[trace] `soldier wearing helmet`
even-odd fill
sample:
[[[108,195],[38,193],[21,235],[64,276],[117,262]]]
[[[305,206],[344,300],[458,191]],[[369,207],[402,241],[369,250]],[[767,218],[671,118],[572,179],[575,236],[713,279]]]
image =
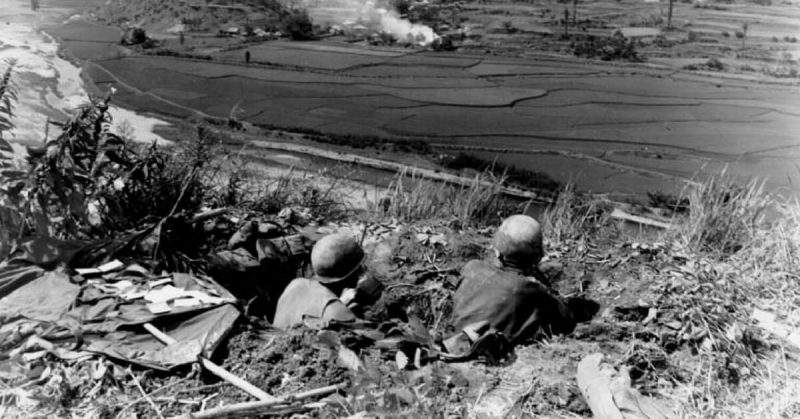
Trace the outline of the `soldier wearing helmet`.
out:
[[[298,278],[292,281],[284,291],[278,301],[273,323],[276,327],[285,329],[297,324],[303,324],[305,318],[318,319],[326,324],[332,321],[343,322],[355,321],[356,317],[353,312],[359,304],[358,297],[355,291],[360,277],[363,272],[364,250],[351,236],[343,234],[332,234],[322,238],[313,247],[311,255],[311,264],[315,275],[311,278]]]
[[[535,337],[540,334],[569,333],[575,328],[575,320],[571,311],[550,289],[535,278],[536,267],[543,255],[541,224],[531,217],[523,215],[515,215],[505,219],[495,234],[493,245],[496,257],[493,261],[472,260],[462,270],[462,280],[454,296],[453,316],[455,329],[462,330],[480,325],[498,330],[512,345]]]

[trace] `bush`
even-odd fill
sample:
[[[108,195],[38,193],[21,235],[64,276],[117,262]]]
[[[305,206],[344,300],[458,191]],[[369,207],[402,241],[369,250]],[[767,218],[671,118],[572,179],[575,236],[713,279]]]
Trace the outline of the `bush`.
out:
[[[737,39],[741,39],[744,38],[744,32],[742,31],[737,30],[736,32],[735,30],[735,35]]]
[[[724,70],[724,64],[718,59],[714,57],[712,57],[706,62],[706,66],[710,69],[716,71],[720,71]]]
[[[391,3],[392,7],[401,15],[405,15],[409,12],[411,5],[411,1],[409,0],[392,0]]]
[[[709,71],[722,71],[725,69],[725,65],[718,59],[712,56],[707,62],[700,64],[690,64],[683,67],[684,69],[692,71],[704,70]]]
[[[206,184],[212,172],[209,162],[212,158],[212,150],[220,142],[205,129],[200,127],[194,140],[182,142],[178,145],[160,147],[153,144],[145,147],[137,144],[128,144],[129,148],[141,155],[128,175],[119,180],[116,187],[103,189],[98,198],[102,204],[103,214],[103,227],[110,231],[120,231],[136,227],[149,218],[160,218],[179,213],[194,213],[199,211],[207,197]]]
[[[445,167],[453,170],[472,169],[481,172],[487,172],[499,177],[503,177],[511,185],[543,191],[554,192],[560,188],[560,184],[550,176],[544,173],[531,170],[522,169],[488,160],[472,155],[460,152],[457,156],[441,159],[441,164]]]
[[[588,36],[572,43],[571,47],[574,55],[589,58],[599,58],[604,61],[621,60],[626,60],[634,62],[642,62],[635,48],[635,43],[624,36],[621,31],[617,30],[611,37],[605,38],[597,38],[593,36]]]
[[[508,34],[512,34],[517,32],[517,29],[513,26],[513,22],[509,20],[505,20],[507,21],[503,21],[503,25],[504,29]]]
[[[110,117],[108,113],[110,96],[103,99],[94,99],[77,109],[65,123],[58,125],[62,132],[41,146],[28,148],[29,173],[16,182],[14,188],[6,188],[0,198],[4,212],[16,210],[23,218],[17,225],[20,237],[32,234],[70,239],[102,238],[112,236],[117,232],[137,227],[149,217],[164,217],[185,211],[195,212],[204,198],[201,182],[204,168],[210,156],[206,148],[192,148],[190,153],[161,149],[153,145],[146,147],[131,143],[122,136],[109,132]]]
[[[302,9],[303,10],[294,10],[290,12],[282,19],[281,24],[282,32],[289,35],[292,40],[304,41],[305,40],[312,40],[316,38],[313,27],[313,23],[306,10]]]
[[[730,37],[730,33],[727,31],[723,31],[721,34],[723,37],[728,38]]]
[[[125,37],[125,40],[128,45],[136,45],[141,44],[147,41],[147,36],[145,30],[137,27],[138,28],[133,28],[128,31]]]

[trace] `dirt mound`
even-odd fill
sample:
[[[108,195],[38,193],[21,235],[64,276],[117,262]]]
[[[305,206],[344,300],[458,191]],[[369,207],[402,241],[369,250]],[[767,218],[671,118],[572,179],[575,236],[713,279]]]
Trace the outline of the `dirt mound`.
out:
[[[337,362],[337,353],[318,343],[317,332],[309,329],[294,329],[286,333],[271,331],[252,324],[243,326],[241,332],[235,334],[228,342],[224,352],[225,368],[271,394],[276,396],[292,394],[301,391],[349,381],[349,371]],[[228,387],[225,391],[226,396],[246,398],[238,389]]]

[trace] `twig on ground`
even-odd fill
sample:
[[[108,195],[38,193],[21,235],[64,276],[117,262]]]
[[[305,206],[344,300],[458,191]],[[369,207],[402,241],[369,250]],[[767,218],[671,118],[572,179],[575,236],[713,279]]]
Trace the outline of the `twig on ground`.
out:
[[[192,375],[190,375],[174,382],[166,385],[155,390],[132,402],[126,404],[119,412],[116,417],[118,419],[122,417],[122,414],[135,405],[141,402],[146,400],[153,395],[160,392],[173,387],[184,382],[189,379]]]
[[[229,208],[218,208],[194,215],[189,222],[192,224],[206,220],[217,216],[225,214],[229,212]]]
[[[217,392],[205,398],[201,401],[201,405],[200,410],[202,411],[206,410],[206,406],[208,402],[212,399],[216,397],[221,393]]]
[[[326,395],[334,393],[344,388],[346,384],[342,383],[295,394],[290,396],[270,401],[247,402],[230,405],[195,413],[191,413],[180,417],[190,419],[208,419],[231,418],[253,415],[253,416],[274,415],[278,415],[290,413],[314,408],[315,404],[310,404],[294,406],[282,406],[290,403],[304,399]]]
[[[151,397],[145,392],[138,379],[134,374],[130,367],[128,367],[127,371],[132,378],[137,387],[142,394],[153,408],[157,415],[160,419],[164,419],[164,418],[160,410]]]
[[[279,399],[272,396],[243,379],[231,373],[203,356],[197,357],[203,367],[213,374],[246,392],[263,401],[274,401]],[[159,330],[149,323],[145,323],[144,328],[160,341],[166,345],[170,345],[176,343],[174,339]]]

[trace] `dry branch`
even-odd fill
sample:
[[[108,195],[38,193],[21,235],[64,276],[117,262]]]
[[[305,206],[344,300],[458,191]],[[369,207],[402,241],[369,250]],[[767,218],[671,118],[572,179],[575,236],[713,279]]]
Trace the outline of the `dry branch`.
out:
[[[279,400],[241,378],[234,375],[223,368],[204,357],[200,355],[199,361],[203,367],[213,374],[262,401],[273,402]],[[167,345],[175,344],[177,341],[159,330],[149,323],[146,323],[143,327],[161,342]]]
[[[617,208],[616,207],[610,216],[613,218],[642,225],[664,229],[669,229],[672,227],[671,224],[656,220],[644,217],[629,214]]]
[[[311,405],[285,406],[286,404],[305,399],[331,394],[345,388],[345,384],[338,384],[294,394],[290,396],[269,401],[248,402],[235,404],[212,409],[203,412],[191,413],[178,417],[181,419],[207,419],[236,418],[246,416],[257,416],[269,414],[278,414],[277,409],[282,413],[287,409],[299,409],[306,410],[314,407]]]

